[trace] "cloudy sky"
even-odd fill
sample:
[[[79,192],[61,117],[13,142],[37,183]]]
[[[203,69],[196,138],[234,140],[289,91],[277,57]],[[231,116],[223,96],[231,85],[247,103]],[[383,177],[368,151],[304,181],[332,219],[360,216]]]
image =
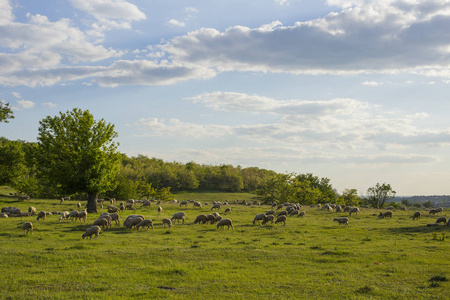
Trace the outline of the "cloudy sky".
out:
[[[252,0],[244,1],[164,0],[158,1],[136,0],[0,0],[0,100],[13,106],[15,119],[0,124],[0,136],[35,142],[40,120],[74,108],[88,109],[95,117],[115,124],[121,151],[132,157],[139,154],[185,163],[191,161],[202,164],[254,166],[279,172],[312,173],[317,176],[330,178],[332,185],[340,192],[347,188],[356,188],[361,196],[378,182],[391,184],[397,195],[450,195],[450,0]]]

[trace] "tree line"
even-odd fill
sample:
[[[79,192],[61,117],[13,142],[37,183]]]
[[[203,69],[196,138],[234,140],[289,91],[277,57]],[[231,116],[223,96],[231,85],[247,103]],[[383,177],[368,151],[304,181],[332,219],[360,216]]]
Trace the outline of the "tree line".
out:
[[[302,174],[291,173],[281,174],[270,170],[253,167],[244,168],[227,164],[218,165],[206,165],[193,162],[183,163],[166,161],[141,155],[130,157],[117,151],[118,144],[114,141],[118,135],[114,129],[114,125],[103,120],[95,120],[90,112],[76,108],[71,111],[62,112],[57,116],[45,118],[39,122],[38,142],[17,141],[0,138],[0,185],[10,185],[20,192],[38,198],[57,198],[68,195],[82,197],[88,200],[88,211],[96,211],[96,198],[101,197],[110,197],[120,199],[158,198],[164,200],[173,198],[172,192],[193,191],[246,192],[258,195],[263,203],[288,202],[307,204],[334,203],[355,206],[365,201],[376,207],[383,206],[386,200],[393,197],[395,193],[389,185],[379,184],[368,190],[370,196],[366,199],[359,199],[356,189],[346,189],[340,194],[334,189],[328,178],[321,178],[310,173]]]

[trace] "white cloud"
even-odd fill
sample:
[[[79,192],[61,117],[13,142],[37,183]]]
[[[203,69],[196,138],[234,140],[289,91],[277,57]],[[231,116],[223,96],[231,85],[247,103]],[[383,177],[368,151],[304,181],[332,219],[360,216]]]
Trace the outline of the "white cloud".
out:
[[[35,106],[35,103],[33,101],[25,100],[20,100],[16,101],[18,105],[17,109],[27,109],[31,108]]]
[[[20,93],[16,92],[13,92],[11,93],[15,98],[22,99],[22,95],[21,97]]]
[[[57,106],[55,103],[48,102],[44,102],[46,103],[41,104],[50,108],[53,108]]]
[[[177,19],[170,19],[167,23],[172,26],[179,27],[184,27],[187,25],[184,22],[176,20]]]
[[[107,19],[111,19],[126,20],[133,21],[146,19],[145,14],[135,5],[123,0],[91,0],[87,1],[83,0],[71,0],[72,4],[78,9],[83,11],[91,15],[100,20]]]
[[[375,81],[366,81],[362,82],[363,85],[370,86],[378,86],[382,84],[382,83]]]

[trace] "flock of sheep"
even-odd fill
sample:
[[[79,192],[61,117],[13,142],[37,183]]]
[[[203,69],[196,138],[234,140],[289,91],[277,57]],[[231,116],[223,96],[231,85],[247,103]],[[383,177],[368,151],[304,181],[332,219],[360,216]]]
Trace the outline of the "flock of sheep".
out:
[[[136,200],[130,199],[115,206],[115,199],[109,199],[110,204],[107,208],[107,212],[101,213],[98,217],[85,232],[82,236],[83,239],[87,237],[97,239],[101,231],[110,228],[113,221],[117,227],[121,225],[119,213],[125,210],[135,210],[140,203],[140,208],[151,205],[154,200]],[[283,224],[285,227],[288,217],[305,217],[306,213],[300,204],[295,204],[289,203],[279,204],[273,203],[270,210],[256,215],[252,221],[252,225]],[[0,218],[36,216],[38,221],[45,221],[47,215],[59,215],[59,221],[82,221],[86,222],[88,214],[86,210],[76,211],[53,212],[37,211],[35,207],[29,206],[27,213],[18,208],[9,206],[1,208]],[[210,210],[216,210],[215,212],[197,215],[192,224],[215,224],[217,229],[222,228],[233,229],[232,219],[224,218],[216,211],[225,206],[224,214],[231,213],[230,203],[226,201],[222,203],[218,202],[213,202]],[[145,230],[154,229],[153,221],[139,214],[130,214],[123,222],[123,226],[128,229]],[[359,207],[354,207],[331,204],[313,205],[309,207],[315,207],[328,212],[347,213],[351,216],[352,214],[357,215],[360,211]],[[174,222],[185,224],[186,217],[185,212],[181,211],[176,213],[170,218],[162,218],[162,227],[166,227],[171,228]],[[175,199],[172,203],[181,207],[187,207],[190,203],[195,208],[201,208],[205,205],[210,204],[192,200],[179,202]],[[338,223],[339,227],[349,227],[349,218],[340,216],[332,219]],[[23,229],[25,234],[29,233],[33,234],[33,226],[32,222],[28,221],[22,224],[21,229]],[[450,227],[450,217],[447,221],[446,217],[439,217],[435,223],[427,224],[427,226],[439,226],[442,222]],[[378,218],[392,218],[392,214],[393,207],[387,207],[385,211],[379,213]],[[438,214],[444,211],[442,208],[429,209],[429,214]],[[237,200],[233,204],[259,205],[259,202],[241,202]],[[418,211],[411,216],[413,220],[420,220],[422,213]],[[156,202],[158,214],[162,213],[161,201]],[[104,199],[97,202],[102,209],[103,207]],[[77,208],[81,208],[81,204],[77,202]],[[66,198],[62,198],[61,203],[65,200],[71,200]]]

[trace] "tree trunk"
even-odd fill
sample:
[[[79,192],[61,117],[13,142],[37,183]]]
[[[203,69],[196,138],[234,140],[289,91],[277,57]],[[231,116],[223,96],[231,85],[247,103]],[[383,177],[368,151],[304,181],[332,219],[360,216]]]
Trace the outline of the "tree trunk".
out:
[[[89,213],[97,213],[97,202],[98,194],[88,194],[87,211]]]

